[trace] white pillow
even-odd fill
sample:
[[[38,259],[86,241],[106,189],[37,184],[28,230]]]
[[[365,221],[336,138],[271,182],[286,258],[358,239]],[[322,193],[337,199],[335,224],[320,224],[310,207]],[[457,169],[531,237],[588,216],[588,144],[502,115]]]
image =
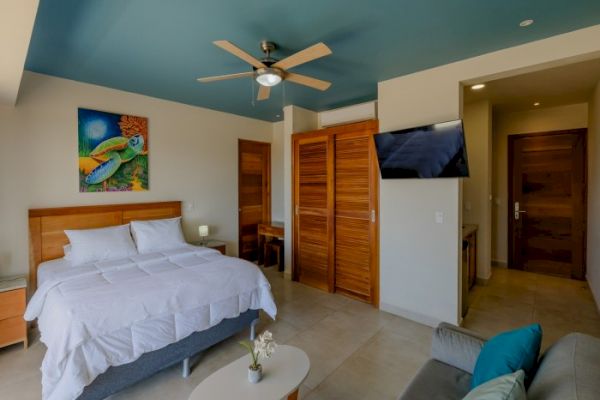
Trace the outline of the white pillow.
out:
[[[129,225],[122,225],[97,229],[75,230],[64,230],[70,241],[71,250],[68,256],[69,261],[75,266],[81,265],[86,263],[123,258],[137,254],[136,248],[130,233]]]
[[[181,227],[181,217],[176,218],[142,221],[131,221],[131,230],[139,253],[146,253],[170,249],[187,245]]]
[[[519,370],[513,373],[500,376],[486,382],[476,387],[467,394],[462,400],[526,400],[526,391],[524,383],[525,375],[524,370]]]
[[[64,256],[63,258],[67,260],[70,260],[71,258],[72,246],[69,244],[63,246]]]

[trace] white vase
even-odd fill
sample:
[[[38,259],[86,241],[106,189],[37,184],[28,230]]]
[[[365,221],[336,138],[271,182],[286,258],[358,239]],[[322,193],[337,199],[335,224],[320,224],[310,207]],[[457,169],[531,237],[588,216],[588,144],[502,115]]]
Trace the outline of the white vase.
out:
[[[255,370],[250,367],[248,369],[248,378],[249,382],[254,383],[258,383],[262,378],[262,365],[258,364],[258,369]]]

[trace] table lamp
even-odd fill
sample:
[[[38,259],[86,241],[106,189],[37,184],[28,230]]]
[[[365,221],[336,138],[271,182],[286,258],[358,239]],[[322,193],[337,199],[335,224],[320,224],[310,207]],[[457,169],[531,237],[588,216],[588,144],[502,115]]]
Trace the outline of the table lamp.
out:
[[[201,245],[205,245],[206,243],[206,238],[208,237],[209,233],[209,226],[207,225],[200,225],[198,228],[201,244]]]

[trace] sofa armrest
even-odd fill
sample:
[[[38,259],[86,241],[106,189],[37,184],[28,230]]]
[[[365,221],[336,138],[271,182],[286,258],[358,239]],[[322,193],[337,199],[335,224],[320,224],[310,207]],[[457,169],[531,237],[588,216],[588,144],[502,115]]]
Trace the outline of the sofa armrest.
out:
[[[486,340],[473,332],[447,323],[441,323],[434,331],[432,341],[431,354],[432,358],[472,374],[481,349]]]

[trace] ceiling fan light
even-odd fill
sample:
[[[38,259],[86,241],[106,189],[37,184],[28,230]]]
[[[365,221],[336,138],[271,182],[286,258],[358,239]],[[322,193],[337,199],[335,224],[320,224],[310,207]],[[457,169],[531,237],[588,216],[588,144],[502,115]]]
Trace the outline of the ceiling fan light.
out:
[[[274,86],[278,84],[282,81],[282,73],[279,69],[273,68],[261,68],[256,71],[256,80],[259,84],[263,86],[270,87]]]

